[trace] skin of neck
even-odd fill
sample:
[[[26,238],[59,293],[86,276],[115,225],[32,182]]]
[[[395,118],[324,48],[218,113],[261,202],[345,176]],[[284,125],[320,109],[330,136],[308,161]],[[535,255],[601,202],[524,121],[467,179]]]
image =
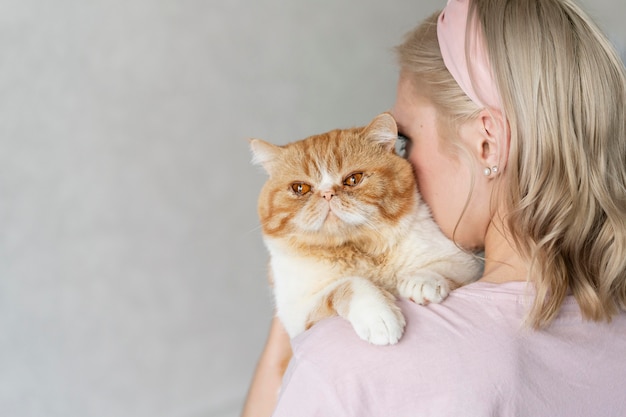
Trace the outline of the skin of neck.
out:
[[[506,237],[506,226],[502,223],[500,215],[495,215],[489,225],[486,232],[484,249],[485,255],[485,264],[483,276],[478,280],[483,282],[502,283],[516,281],[527,281],[528,273],[528,267],[527,263],[519,254],[512,244],[512,239]]]

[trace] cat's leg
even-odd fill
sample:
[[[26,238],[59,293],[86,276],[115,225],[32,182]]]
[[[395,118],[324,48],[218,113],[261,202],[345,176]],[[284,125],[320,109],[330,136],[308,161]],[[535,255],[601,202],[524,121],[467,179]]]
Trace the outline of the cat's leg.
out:
[[[403,277],[399,279],[397,287],[398,292],[401,297],[409,299],[419,304],[438,303],[444,300],[448,295],[451,290],[451,282],[445,278],[440,274],[434,271],[425,269],[419,271],[413,275],[407,277]]]
[[[349,321],[353,326],[359,337],[373,344],[379,345],[396,344],[401,337],[406,323],[400,308],[396,305],[395,298],[392,294],[378,287],[369,280],[361,277],[349,277],[336,282],[332,287],[327,289],[319,301],[318,306],[310,316],[315,321],[321,317],[330,315],[335,312]]]

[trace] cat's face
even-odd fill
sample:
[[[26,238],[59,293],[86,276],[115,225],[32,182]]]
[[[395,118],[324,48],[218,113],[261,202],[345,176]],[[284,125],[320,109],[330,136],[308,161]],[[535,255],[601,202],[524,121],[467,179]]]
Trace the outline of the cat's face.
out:
[[[397,135],[395,121],[388,113],[379,116],[366,128],[331,131],[280,147],[256,139],[251,142],[255,160],[265,167],[270,176],[262,190],[259,199],[259,214],[264,234],[273,237],[287,237],[312,244],[340,244],[373,233],[384,224],[395,224],[416,205],[416,187],[411,164],[394,153],[394,145]]]

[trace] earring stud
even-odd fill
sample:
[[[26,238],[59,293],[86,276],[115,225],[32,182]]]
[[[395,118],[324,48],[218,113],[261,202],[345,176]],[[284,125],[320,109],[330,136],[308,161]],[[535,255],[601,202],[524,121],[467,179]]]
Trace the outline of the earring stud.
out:
[[[490,168],[488,167],[486,167],[483,172],[485,176],[490,176],[492,173],[495,174],[498,172],[498,167],[496,166],[494,166]]]

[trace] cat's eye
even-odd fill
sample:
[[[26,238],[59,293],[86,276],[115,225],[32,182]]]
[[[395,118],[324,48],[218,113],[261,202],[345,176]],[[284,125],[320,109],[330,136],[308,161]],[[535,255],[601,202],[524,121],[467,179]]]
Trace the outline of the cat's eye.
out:
[[[310,192],[312,187],[308,184],[301,182],[296,182],[291,184],[291,188],[295,194],[300,195],[304,195]]]
[[[355,186],[359,184],[362,181],[363,177],[363,173],[353,173],[344,179],[344,185],[349,186]]]
[[[403,158],[407,158],[409,155],[410,151],[410,147],[411,141],[405,136],[399,133],[396,141],[395,144],[395,151],[397,155]]]

